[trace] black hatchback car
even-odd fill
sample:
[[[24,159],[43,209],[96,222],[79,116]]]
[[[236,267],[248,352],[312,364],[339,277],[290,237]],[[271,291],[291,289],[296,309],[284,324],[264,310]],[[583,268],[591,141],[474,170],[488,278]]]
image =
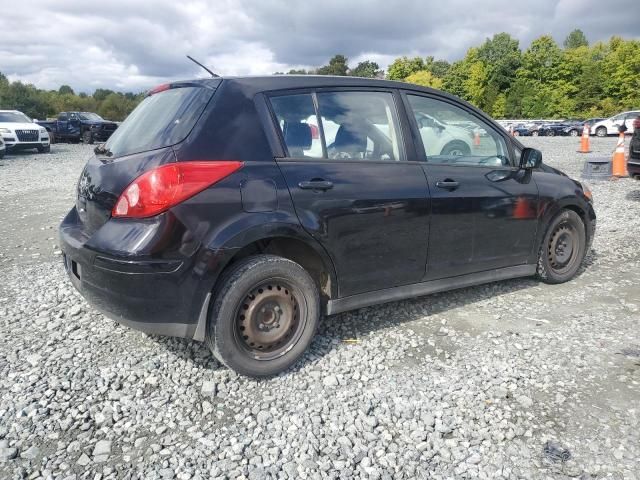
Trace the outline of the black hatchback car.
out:
[[[442,92],[404,83],[344,77],[272,76],[249,78],[221,78],[171,83],[155,88],[86,164],[77,185],[77,203],[59,226],[65,265],[72,282],[90,303],[118,322],[147,332],[205,341],[219,361],[240,373],[253,376],[273,375],[296,362],[311,342],[321,316],[435,292],[504,279],[534,275],[551,284],[567,281],[576,274],[593,238],[596,222],[589,189],[541,162],[541,152],[524,147],[491,119],[464,101]]]

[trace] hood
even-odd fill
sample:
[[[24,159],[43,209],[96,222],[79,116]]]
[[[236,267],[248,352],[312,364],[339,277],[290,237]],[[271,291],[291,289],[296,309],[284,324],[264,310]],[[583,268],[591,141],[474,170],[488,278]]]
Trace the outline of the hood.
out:
[[[20,129],[27,130],[33,129],[38,130],[43,127],[35,123],[31,123],[23,122],[25,123],[4,122],[0,122],[0,128],[8,128],[12,130]]]

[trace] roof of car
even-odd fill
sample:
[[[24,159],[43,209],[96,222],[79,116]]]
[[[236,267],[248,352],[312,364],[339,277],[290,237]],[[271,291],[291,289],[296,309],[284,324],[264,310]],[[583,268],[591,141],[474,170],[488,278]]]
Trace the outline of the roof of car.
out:
[[[399,88],[440,94],[445,96],[454,97],[448,93],[430,88],[404,82],[380,79],[344,76],[276,74],[278,75],[254,76],[228,76],[213,78],[205,78],[172,82],[176,84],[187,84],[191,83],[216,84],[220,82],[236,84],[245,90],[250,90],[255,92],[304,88],[345,87],[360,87]]]
[[[315,75],[292,75],[284,74],[282,75],[256,76],[237,76],[221,77],[223,81],[229,81],[249,86],[253,86],[257,89],[268,91],[269,90],[296,88],[305,88],[341,86],[359,86],[389,88],[399,88],[420,90],[427,91],[435,91],[432,89],[408,83],[396,81],[361,77],[339,76]]]

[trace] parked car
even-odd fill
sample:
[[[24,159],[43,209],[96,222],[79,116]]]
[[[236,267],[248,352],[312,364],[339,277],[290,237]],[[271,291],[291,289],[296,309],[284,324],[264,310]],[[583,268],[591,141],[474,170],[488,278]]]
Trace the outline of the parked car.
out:
[[[541,125],[538,129],[538,135],[541,136],[578,136],[581,131],[582,126],[578,123],[574,122],[562,122],[560,123],[548,123]]]
[[[591,133],[594,133],[593,129],[593,125],[598,122],[599,122],[606,119],[599,117],[595,117],[597,118],[593,118],[585,120],[582,124],[583,128],[586,124],[589,128]]]
[[[6,153],[6,146],[1,136],[0,138],[0,159],[3,159]]]
[[[531,136],[535,134],[537,137],[537,127],[533,127],[522,124],[518,124],[513,127],[513,135],[516,136]]]
[[[0,110],[0,132],[7,151],[14,151],[26,149],[37,149],[38,153],[50,152],[50,141],[48,133],[46,129],[34,123],[30,118],[20,111],[14,110]]]
[[[147,332],[203,340],[222,363],[246,376],[273,376],[294,364],[310,345],[321,316],[435,292],[505,279],[535,275],[546,283],[563,283],[574,277],[594,237],[596,218],[587,186],[542,163],[542,152],[523,146],[486,115],[469,104],[447,93],[406,83],[360,78],[315,76],[227,77],[176,82],[154,88],[104,145],[96,147],[78,181],[76,203],[60,225],[60,243],[69,279],[90,303],[118,322]],[[471,123],[486,135],[471,149],[432,148],[426,127],[436,136],[458,139],[461,122]],[[323,128],[330,121],[337,129]]]
[[[118,123],[107,121],[95,113],[89,112],[61,112],[55,121],[38,121],[37,123],[45,127],[56,141],[72,141],[77,142],[81,141],[87,144],[92,144],[96,141],[101,142],[106,142],[118,127]]]
[[[624,124],[627,126],[626,134],[633,134],[634,129],[632,121],[640,115],[640,110],[635,110],[633,111],[623,112],[607,119],[596,122],[592,125],[591,133],[603,138],[608,135],[619,135],[619,127]]]

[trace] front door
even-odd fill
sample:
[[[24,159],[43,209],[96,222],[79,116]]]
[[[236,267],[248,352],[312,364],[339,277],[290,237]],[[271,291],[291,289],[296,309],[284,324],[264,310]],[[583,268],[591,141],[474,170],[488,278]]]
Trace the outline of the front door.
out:
[[[428,181],[432,202],[428,263],[425,279],[435,279],[524,264],[529,258],[533,249],[537,226],[538,191],[530,173],[517,168],[509,150],[504,134],[462,106],[437,96],[406,94],[407,110],[412,114],[419,152],[424,152],[424,169]]]
[[[426,264],[429,221],[429,202],[426,178],[419,162],[407,161],[395,97],[391,91],[320,91],[322,92],[272,96],[270,100],[286,146],[287,157],[277,159],[290,191],[298,218],[305,229],[322,244],[332,259],[337,272],[339,295],[344,296],[418,282],[423,278]]]

